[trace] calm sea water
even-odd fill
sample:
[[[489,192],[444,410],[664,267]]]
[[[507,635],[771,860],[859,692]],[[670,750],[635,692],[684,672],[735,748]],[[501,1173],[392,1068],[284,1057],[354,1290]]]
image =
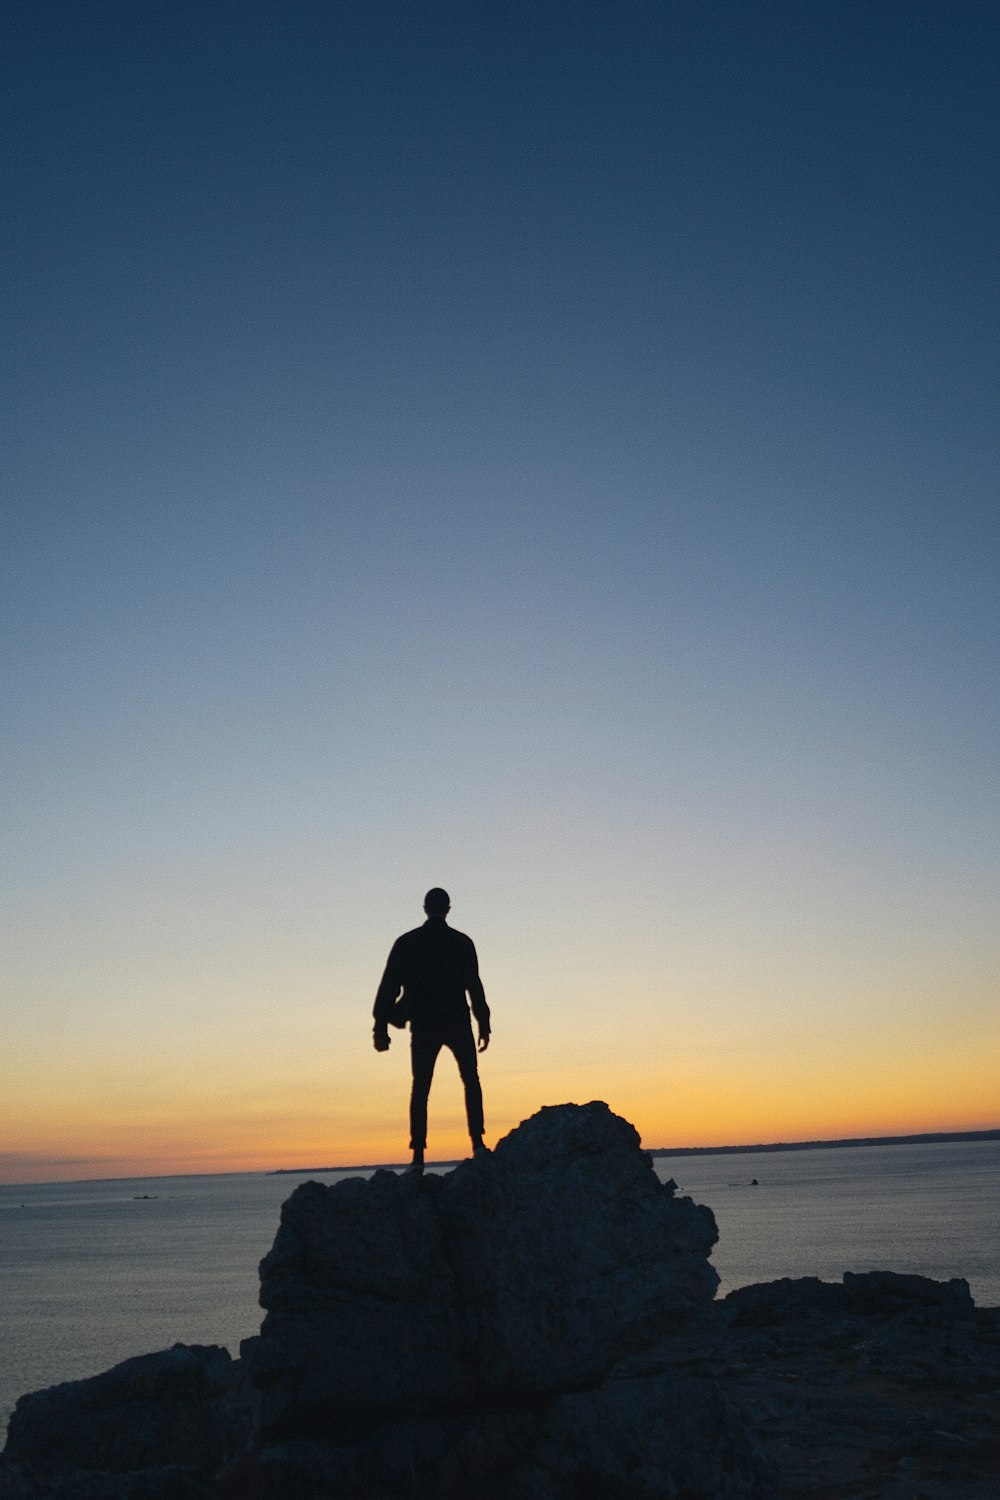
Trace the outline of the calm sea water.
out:
[[[125,1358],[181,1342],[226,1345],[235,1355],[240,1340],[258,1330],[257,1264],[274,1239],[280,1204],[304,1177],[239,1175],[0,1187],[0,1434],[18,1394],[96,1373]],[[725,1291],[752,1282],[805,1274],[838,1280],[844,1270],[888,1269],[943,1278],[965,1275],[980,1306],[1000,1306],[1000,1141],[656,1159],[658,1174],[714,1210],[721,1235],[713,1256]],[[326,1182],[351,1174],[323,1174]]]

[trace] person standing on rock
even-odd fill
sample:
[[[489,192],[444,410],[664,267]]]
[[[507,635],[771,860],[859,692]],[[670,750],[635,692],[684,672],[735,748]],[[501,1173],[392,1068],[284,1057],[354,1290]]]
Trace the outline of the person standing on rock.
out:
[[[485,1151],[483,1105],[469,1005],[478,1025],[478,1051],[485,1051],[490,1041],[490,1013],[479,974],[476,950],[471,938],[447,925],[451,899],[442,888],[432,888],[424,898],[425,924],[400,936],[393,945],[375,998],[373,1040],[375,1051],[384,1052],[390,1047],[388,1027],[410,1025],[412,1077],[410,1124],[413,1170],[422,1171],[426,1145],[427,1105],[436,1059],[443,1046],[455,1056],[464,1088],[468,1127],[474,1154]]]

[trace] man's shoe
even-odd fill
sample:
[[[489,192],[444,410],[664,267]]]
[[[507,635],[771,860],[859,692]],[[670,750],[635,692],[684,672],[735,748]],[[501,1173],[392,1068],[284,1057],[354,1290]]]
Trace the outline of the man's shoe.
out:
[[[405,1175],[422,1175],[424,1171],[424,1159],[423,1152],[414,1151],[413,1158],[410,1164],[406,1169]]]
[[[472,1140],[472,1150],[473,1158],[481,1158],[491,1154],[488,1148],[482,1138]]]

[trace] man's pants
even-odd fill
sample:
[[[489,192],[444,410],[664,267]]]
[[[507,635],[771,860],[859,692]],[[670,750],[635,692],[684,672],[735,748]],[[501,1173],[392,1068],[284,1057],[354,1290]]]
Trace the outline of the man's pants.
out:
[[[455,1057],[464,1087],[469,1134],[474,1141],[482,1136],[484,1128],[482,1095],[477,1066],[477,1056],[470,1018],[466,1016],[453,1022],[411,1024],[411,1059],[413,1079],[410,1106],[411,1150],[422,1150],[426,1147],[427,1104],[436,1061],[442,1047],[448,1048]]]

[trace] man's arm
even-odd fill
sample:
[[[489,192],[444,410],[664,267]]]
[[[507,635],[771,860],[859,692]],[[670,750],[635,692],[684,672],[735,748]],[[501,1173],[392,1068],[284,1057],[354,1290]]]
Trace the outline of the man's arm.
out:
[[[374,1024],[373,1031],[373,1044],[376,1051],[383,1052],[389,1049],[388,1018],[403,986],[399,950],[399,939],[390,952],[383,976],[378,988],[373,1009]]]
[[[477,1023],[479,1035],[478,1049],[481,1053],[488,1047],[491,1033],[490,1011],[486,1000],[484,988],[478,972],[478,959],[474,944],[469,940],[469,966],[466,978],[466,988],[470,998],[472,1011]]]

